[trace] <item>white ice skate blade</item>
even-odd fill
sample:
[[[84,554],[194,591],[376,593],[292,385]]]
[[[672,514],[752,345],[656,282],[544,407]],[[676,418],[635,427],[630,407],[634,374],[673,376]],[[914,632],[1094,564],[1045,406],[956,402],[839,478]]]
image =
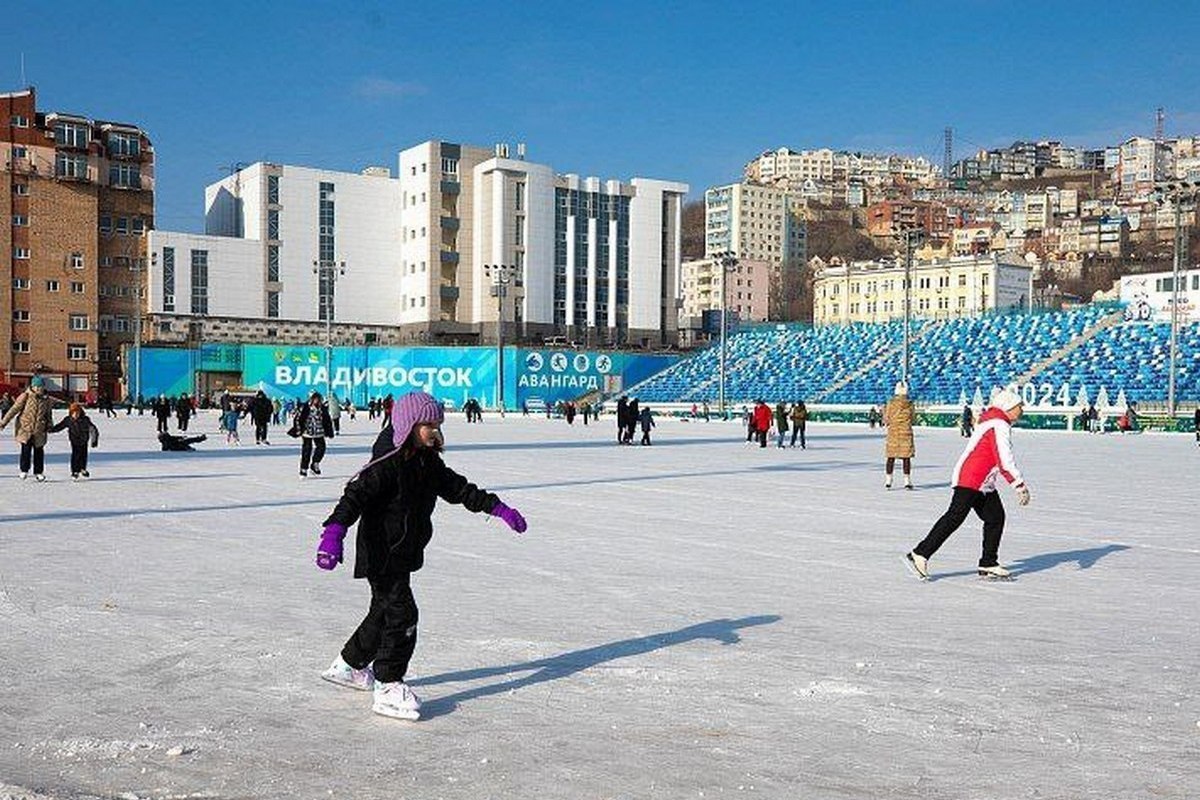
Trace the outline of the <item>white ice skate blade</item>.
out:
[[[365,685],[349,680],[343,679],[339,676],[327,672],[321,674],[321,678],[336,685],[361,691],[372,691],[374,687],[373,682],[369,685]]]
[[[372,709],[373,712],[386,717],[411,721],[418,721],[420,718],[420,710],[407,710],[399,709],[389,705],[378,703],[374,703]]]

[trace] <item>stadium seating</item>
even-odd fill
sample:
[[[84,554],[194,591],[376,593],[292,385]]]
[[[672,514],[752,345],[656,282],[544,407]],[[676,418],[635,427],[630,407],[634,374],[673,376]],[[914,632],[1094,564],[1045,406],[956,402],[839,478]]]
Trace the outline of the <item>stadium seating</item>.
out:
[[[902,324],[892,323],[837,326],[764,325],[747,327],[727,337],[727,401],[739,405],[761,397],[771,402],[805,399],[837,404],[881,403],[889,397],[901,373]],[[957,403],[964,394],[970,399],[978,388],[985,396],[992,386],[1012,382],[1075,340],[1115,310],[1110,306],[1086,306],[1062,312],[996,315],[937,321],[914,321],[910,357],[910,392],[920,403]],[[1167,324],[1123,323],[1101,331],[1033,378],[1037,385],[1069,386],[1072,399],[1082,386],[1093,399],[1102,385],[1113,400],[1122,389],[1129,400],[1156,401],[1166,397],[1169,331]],[[713,344],[630,390],[646,402],[713,403],[718,397],[719,346]],[[1200,402],[1200,322],[1180,327],[1177,398],[1181,402]]]

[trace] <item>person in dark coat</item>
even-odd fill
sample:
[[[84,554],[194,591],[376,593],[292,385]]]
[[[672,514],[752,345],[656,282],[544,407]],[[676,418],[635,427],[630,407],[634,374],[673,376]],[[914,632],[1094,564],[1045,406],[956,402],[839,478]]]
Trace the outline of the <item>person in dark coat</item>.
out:
[[[269,445],[268,436],[268,429],[274,410],[272,402],[266,395],[263,390],[259,390],[251,401],[249,409],[249,413],[255,428],[255,444]]]
[[[628,403],[626,426],[624,436],[624,442],[631,445],[640,417],[639,403],[637,397],[632,397]]]
[[[207,437],[203,434],[196,436],[177,436],[165,431],[158,433],[157,439],[160,443],[162,451],[192,451],[195,449],[191,445],[205,441]]]
[[[336,684],[374,691],[373,712],[389,717],[419,719],[421,702],[404,681],[416,644],[419,613],[411,587],[411,574],[423,566],[424,550],[433,536],[432,514],[439,498],[477,513],[484,512],[501,519],[518,534],[527,530],[526,521],[518,511],[447,467],[441,458],[443,407],[434,397],[420,391],[402,396],[393,406],[391,448],[381,457],[372,459],[346,486],[342,496],[324,524],[316,558],[317,567],[330,571],[343,561],[343,541],[349,527],[358,522],[354,576],[368,580],[372,599],[366,615],[322,677]]]
[[[161,394],[152,401],[152,412],[156,418],[157,424],[156,432],[165,434],[168,430],[168,421],[171,414],[171,405],[166,396]]]
[[[193,413],[193,408],[192,403],[187,393],[182,393],[177,401],[175,405],[175,410],[179,429],[182,433],[187,431],[190,418]]]
[[[310,396],[309,402],[299,408],[289,435],[302,438],[302,447],[300,465],[300,477],[306,478],[310,467],[314,475],[321,475],[320,464],[326,450],[325,438],[333,436],[333,424],[321,393],[314,391]]]
[[[70,467],[72,479],[77,480],[81,477],[91,477],[87,467],[89,445],[93,448],[98,447],[99,431],[86,414],[80,403],[71,403],[66,417],[48,430],[54,433],[66,429],[71,447]]]
[[[639,416],[639,421],[642,432],[641,445],[648,446],[652,444],[650,435],[651,429],[655,427],[651,410],[648,405],[641,409]]]
[[[973,413],[968,403],[964,405],[961,413],[960,422],[960,433],[965,438],[970,438],[973,432],[974,420]]]
[[[622,445],[625,441],[625,432],[628,422],[628,411],[629,403],[626,396],[622,395],[618,400],[616,413],[617,435],[617,442]]]

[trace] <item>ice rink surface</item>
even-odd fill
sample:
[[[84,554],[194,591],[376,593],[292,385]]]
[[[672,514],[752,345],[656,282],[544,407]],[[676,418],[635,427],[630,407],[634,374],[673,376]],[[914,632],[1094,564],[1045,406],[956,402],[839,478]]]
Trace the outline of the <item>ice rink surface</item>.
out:
[[[325,574],[312,565],[319,527],[349,475],[364,462],[376,428],[362,416],[332,443],[322,479],[298,480],[298,446],[275,428],[272,447],[227,446],[215,437],[193,453],[157,453],[151,417],[93,418],[102,431],[89,482],[69,481],[65,435],[51,439],[47,484],[18,481],[10,430],[0,449],[0,796],[71,798],[861,798],[1200,798],[1200,529],[1195,512],[1200,453],[1191,437],[1015,431],[1014,448],[1034,494],[1025,509],[1004,489],[1009,521],[1000,554],[1017,578],[1000,584],[975,577],[981,526],[972,517],[933,560],[934,581],[917,582],[901,561],[949,503],[948,474],[964,441],[954,431],[917,429],[916,492],[882,489],[882,434],[860,426],[811,424],[808,450],[746,447],[739,424],[660,420],[654,447],[616,447],[611,416],[591,426],[515,416],[468,426],[457,413],[447,422],[447,464],[524,512],[530,531],[518,537],[490,518],[440,503],[425,568],[413,579],[422,625],[409,680],[425,702],[426,719],[412,724],[372,715],[369,695],[335,687],[318,678],[366,610],[369,589],[347,567]],[[192,428],[215,435],[216,416],[204,416]]]

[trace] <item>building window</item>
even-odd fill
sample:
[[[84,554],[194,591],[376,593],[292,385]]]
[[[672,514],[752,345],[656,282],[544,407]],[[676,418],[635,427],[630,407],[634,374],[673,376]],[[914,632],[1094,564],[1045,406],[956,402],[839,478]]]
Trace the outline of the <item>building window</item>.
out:
[[[132,218],[132,231],[133,235],[140,236],[144,235],[145,231],[145,221],[139,217]]]
[[[267,175],[267,202],[273,204],[279,204],[279,176],[275,175]]]
[[[88,145],[90,137],[89,127],[85,124],[66,122],[60,122],[55,125],[55,136],[56,144],[61,147],[68,147],[80,149],[85,149]]]
[[[25,160],[28,156],[27,150],[24,146],[14,145],[12,151],[12,158],[15,160]]]
[[[275,291],[269,291],[267,294],[267,316],[270,318],[279,318],[279,292]]]
[[[442,157],[441,162],[442,172],[448,176],[452,176],[452,179],[456,179],[458,174],[458,167],[459,163],[458,159]]]
[[[268,251],[267,280],[271,282],[278,282],[280,279],[279,247],[275,245],[269,245],[267,249]]]
[[[13,352],[20,353],[30,353],[30,342],[13,340],[12,347]]]
[[[84,269],[84,257],[82,253],[78,252],[73,252],[70,256],[70,264],[73,269]]]
[[[72,281],[70,284],[71,293],[76,294],[83,294],[85,291],[85,283],[80,281]]]
[[[108,137],[108,147],[110,157],[136,157],[140,155],[140,139],[136,134],[111,132]]]
[[[46,280],[46,290],[53,293],[60,291],[60,285],[59,281],[55,280]]]
[[[125,217],[118,217],[116,220],[116,233],[120,235],[128,235],[129,229],[129,220]]]
[[[30,252],[29,248],[21,247],[13,247],[13,259],[26,260],[30,258]]]
[[[274,209],[270,209],[267,215],[267,238],[270,240],[278,240],[280,237],[280,224],[279,211]]]
[[[113,362],[113,352],[112,348],[106,347],[101,347],[98,352],[99,354],[99,360],[102,362]]]
[[[67,346],[67,359],[73,361],[87,360],[88,356],[88,349],[86,344],[69,343]]]
[[[13,289],[22,290],[28,290],[30,287],[30,281],[26,278],[13,278],[12,283]]]
[[[140,168],[137,164],[119,163],[109,165],[109,183],[112,187],[141,189]]]
[[[10,122],[13,127],[20,128],[29,128],[29,119],[21,115],[12,115],[10,118]]]
[[[108,214],[101,214],[98,219],[98,227],[100,233],[106,235],[111,234],[112,230],[112,217]]]
[[[13,187],[13,193],[18,196],[29,196],[29,185],[26,183],[18,183],[14,182]]]
[[[88,178],[88,160],[86,154],[63,153],[56,153],[55,172],[56,177],[84,180]]]
[[[89,322],[87,314],[69,314],[69,329],[75,331],[85,331],[89,329]]]
[[[13,310],[13,320],[16,322],[28,322],[30,319],[30,312],[27,310]]]
[[[162,252],[163,262],[163,311],[174,311],[175,277],[175,249],[171,247],[164,247]]]
[[[25,227],[29,225],[28,215],[14,214],[12,220],[13,227]]]
[[[208,314],[207,297],[208,280],[207,267],[208,250],[191,250],[191,311],[195,314]]]
[[[525,211],[525,200],[526,184],[523,182],[517,182],[515,185],[515,211]]]

